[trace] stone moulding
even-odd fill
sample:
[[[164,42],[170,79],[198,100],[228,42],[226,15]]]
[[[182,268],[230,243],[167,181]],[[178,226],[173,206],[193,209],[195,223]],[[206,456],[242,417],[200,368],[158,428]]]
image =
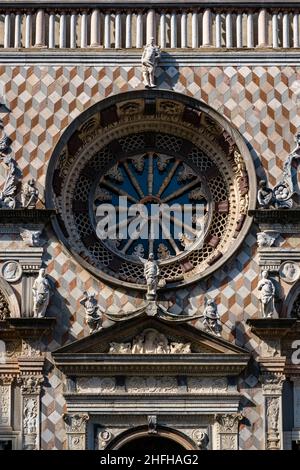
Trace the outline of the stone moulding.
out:
[[[7,223],[36,223],[40,224],[49,222],[51,218],[55,215],[56,211],[55,209],[24,209],[1,209],[0,214],[0,224]]]
[[[252,209],[247,212],[250,216],[254,217],[254,221],[261,224],[262,223],[285,224],[298,224],[300,221],[300,209]]]

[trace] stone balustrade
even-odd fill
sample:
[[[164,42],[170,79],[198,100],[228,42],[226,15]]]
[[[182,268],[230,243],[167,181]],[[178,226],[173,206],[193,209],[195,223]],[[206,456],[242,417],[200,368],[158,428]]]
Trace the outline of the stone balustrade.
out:
[[[300,4],[291,7],[277,6],[260,8],[249,6],[244,8],[239,4],[229,7],[216,6],[211,8],[182,5],[173,8],[155,5],[149,9],[139,9],[133,6],[108,9],[106,4],[84,9],[71,3],[68,8],[30,6],[26,9],[17,6],[12,10],[12,3],[0,5],[0,48],[28,49],[33,48],[66,49],[90,48],[109,49],[122,49],[141,48],[152,36],[158,45],[165,49],[210,48],[220,49],[271,48],[275,49],[300,48]]]

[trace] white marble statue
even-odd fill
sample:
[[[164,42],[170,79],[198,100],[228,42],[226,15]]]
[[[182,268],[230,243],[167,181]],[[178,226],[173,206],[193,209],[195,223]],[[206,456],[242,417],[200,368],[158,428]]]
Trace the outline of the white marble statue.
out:
[[[22,189],[21,198],[22,207],[30,209],[34,209],[35,208],[38,201],[39,192],[37,188],[36,189],[35,181],[34,179],[30,179],[27,183],[25,183]]]
[[[17,191],[19,180],[19,170],[15,161],[11,156],[7,156],[3,159],[7,169],[4,184],[0,192],[0,208],[4,208],[15,209],[16,205],[16,199]]]
[[[216,335],[217,336],[221,336],[222,326],[221,322],[220,321],[220,316],[217,310],[217,306],[213,300],[211,299],[207,299],[206,301],[206,305],[203,314],[204,316],[203,321],[203,325],[205,330]]]
[[[95,293],[89,293],[85,291],[83,297],[80,301],[80,302],[84,307],[86,315],[86,321],[90,329],[90,333],[93,333],[98,330],[101,329],[101,320],[102,316],[100,308],[95,297]]]
[[[262,273],[262,278],[258,284],[258,289],[260,292],[260,298],[262,313],[263,318],[271,318],[275,313],[274,299],[275,295],[275,287],[272,281],[268,277],[268,271],[264,270]]]
[[[269,208],[272,204],[274,198],[272,189],[269,188],[266,181],[265,180],[261,180],[260,182],[259,180],[259,190],[258,188],[257,198],[259,206],[263,207],[264,208]]]
[[[154,82],[154,77],[156,65],[158,60],[160,56],[160,49],[154,42],[154,38],[151,38],[150,41],[144,48],[142,56],[142,70],[144,83],[146,88],[152,88],[156,86]]]
[[[146,261],[142,258],[140,258],[144,265],[144,276],[146,280],[147,286],[147,299],[150,300],[155,300],[159,281],[160,270],[157,262],[154,258],[154,254],[150,253],[147,261]],[[161,281],[159,285],[162,285]]]
[[[46,274],[45,268],[41,268],[38,275],[33,284],[32,290],[33,294],[33,317],[40,318],[44,317],[49,303],[51,291],[51,286]]]

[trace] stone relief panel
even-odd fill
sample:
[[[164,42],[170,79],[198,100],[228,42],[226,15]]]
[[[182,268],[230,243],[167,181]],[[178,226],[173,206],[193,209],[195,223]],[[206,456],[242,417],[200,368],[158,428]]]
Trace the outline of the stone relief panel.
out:
[[[126,389],[128,393],[177,393],[178,389],[176,377],[127,377],[126,380]]]
[[[200,393],[207,394],[224,393],[228,391],[228,384],[226,378],[211,378],[205,377],[201,378],[195,377],[189,377],[188,380],[188,391],[192,393]]]
[[[77,391],[80,393],[112,393],[116,392],[116,382],[115,378],[111,377],[91,377],[89,378],[81,377],[77,379]]]

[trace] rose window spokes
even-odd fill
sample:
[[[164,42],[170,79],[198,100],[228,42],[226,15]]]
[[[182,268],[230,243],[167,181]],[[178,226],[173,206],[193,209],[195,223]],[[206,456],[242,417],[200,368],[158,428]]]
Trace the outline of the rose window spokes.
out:
[[[150,252],[154,253],[155,258],[161,261],[180,256],[200,245],[208,228],[211,199],[210,192],[204,179],[199,172],[183,159],[170,155],[151,151],[121,158],[111,166],[101,178],[95,189],[93,199],[93,208],[96,226],[104,218],[107,213],[100,210],[109,203],[115,208],[115,215],[106,226],[106,239],[103,230],[100,234],[96,231],[101,241],[109,250],[122,257],[131,259],[146,258]]]

